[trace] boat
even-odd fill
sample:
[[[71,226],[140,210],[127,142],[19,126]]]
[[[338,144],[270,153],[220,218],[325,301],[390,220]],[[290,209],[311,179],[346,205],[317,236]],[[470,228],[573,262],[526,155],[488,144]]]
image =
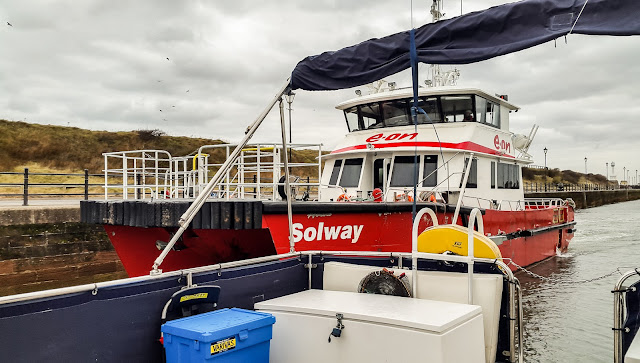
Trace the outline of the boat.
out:
[[[407,251],[376,251],[348,248],[341,250],[298,250],[294,238],[294,205],[287,160],[284,156],[284,184],[289,234],[288,252],[171,271],[162,261],[183,252],[195,254],[189,240],[189,223],[200,226],[215,222],[228,227],[227,231],[245,230],[255,234],[255,223],[263,219],[265,202],[222,200],[213,204],[205,199],[228,189],[215,189],[242,151],[264,151],[246,144],[265,115],[261,115],[249,128],[242,142],[236,147],[206,186],[171,190],[170,201],[155,195],[154,204],[141,199],[110,203],[82,204],[83,220],[98,218],[117,224],[109,233],[115,238],[126,227],[142,227],[152,219],[159,218],[160,227],[146,228],[173,228],[171,240],[155,242],[163,251],[153,262],[151,274],[124,279],[10,296],[0,297],[0,350],[14,361],[148,361],[177,360],[198,354],[205,361],[243,361],[237,356],[255,345],[262,355],[258,361],[286,362],[305,361],[365,361],[377,362],[397,360],[440,362],[523,362],[524,350],[520,286],[494,236],[487,236],[484,219],[491,216],[486,207],[466,207],[468,218],[459,218],[465,211],[462,204],[475,156],[469,153],[463,178],[454,208],[451,204],[455,193],[429,192],[426,202],[419,202],[418,184],[414,182],[413,202],[342,202],[343,208],[360,213],[362,206],[386,206],[388,215],[399,215],[406,208],[416,209],[414,220],[402,233],[409,237]],[[611,26],[617,29],[633,23],[633,34],[640,34],[632,9],[638,8],[631,0],[589,0],[597,9],[595,20],[590,9],[579,31]],[[499,11],[522,21],[521,13],[533,5],[550,6],[552,15],[568,11],[566,7],[539,0],[528,0],[499,7]],[[267,317],[261,326],[233,325],[239,314]],[[199,193],[190,204],[177,198],[179,193],[195,193]],[[293,83],[287,81],[268,108],[275,104]],[[132,189],[142,195],[154,188],[147,182],[145,188]],[[309,220],[321,217],[318,212],[305,212]],[[361,233],[358,242],[374,243]],[[583,3],[568,6],[576,14]],[[254,329],[269,327],[254,338]],[[634,303],[623,309],[634,315]],[[610,5],[618,17],[608,18]],[[217,210],[217,219],[203,217]],[[283,147],[275,150],[288,151],[283,132]],[[297,228],[303,237],[313,232]],[[448,224],[439,222],[453,212]],[[425,28],[430,31],[443,25],[439,23]],[[566,27],[554,35],[561,36],[569,31]],[[125,177],[122,184],[136,181]],[[177,218],[177,226],[161,226],[172,223]],[[162,188],[159,178],[152,181]],[[355,239],[355,226],[349,232]],[[349,227],[340,231],[347,236]],[[192,159],[174,162],[185,164]]]
[[[470,209],[478,206],[484,215],[485,233],[498,244],[503,257],[510,258],[512,269],[527,266],[566,251],[575,227],[573,202],[557,198],[524,198],[521,168],[533,162],[526,152],[536,128],[527,136],[509,132],[509,114],[520,109],[505,99],[477,89],[454,87],[419,88],[419,106],[428,114],[418,116],[418,126],[412,124],[410,109],[413,89],[395,89],[357,97],[337,105],[346,121],[349,132],[330,153],[323,153],[321,147],[308,151],[319,160],[315,163],[292,163],[288,166],[294,173],[302,169],[315,171],[308,183],[302,173],[290,178],[290,188],[297,192],[291,199],[292,218],[291,235],[296,250],[344,250],[385,252],[410,250],[410,233],[414,200],[416,209],[429,208],[437,212],[439,222],[466,226]],[[167,152],[140,150],[105,153],[105,190],[118,191],[116,199],[105,193],[105,201],[83,201],[83,222],[102,224],[130,277],[148,274],[155,259],[180,226],[180,218],[194,198],[202,196],[213,170],[221,166],[210,161],[213,155],[230,155],[233,145],[202,146],[193,156],[172,156]],[[207,199],[180,240],[179,248],[169,253],[163,264],[164,270],[174,270],[290,251],[288,210],[282,172],[290,147],[279,144],[243,145],[236,161],[227,169],[220,184],[208,193]],[[297,151],[310,145],[292,145]],[[414,190],[414,166],[418,181]],[[135,183],[123,185],[129,179]]]
[[[521,362],[523,357],[521,292],[518,280],[500,257],[483,258],[474,256],[474,243],[494,244],[483,235],[482,212],[476,208],[471,212],[469,226],[464,231],[467,250],[463,255],[455,255],[418,252],[419,239],[423,234],[451,227],[438,225],[435,212],[425,207],[417,215],[432,220],[434,225],[421,234],[417,222],[412,228],[412,248],[411,252],[301,251],[119,280],[4,297],[0,297],[0,330],[7,333],[0,343],[4,355],[18,361],[40,361],[54,358],[59,361],[77,361],[98,360],[139,362],[218,361],[292,362],[357,361],[381,362],[400,359],[440,362]],[[263,326],[235,327],[239,314],[261,314],[271,319],[266,332]],[[260,357],[247,353],[254,347],[262,352]]]

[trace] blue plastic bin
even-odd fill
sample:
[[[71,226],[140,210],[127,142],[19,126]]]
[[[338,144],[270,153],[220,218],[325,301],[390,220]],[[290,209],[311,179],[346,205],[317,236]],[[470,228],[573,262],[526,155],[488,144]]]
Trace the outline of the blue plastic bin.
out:
[[[272,335],[272,326],[275,322],[275,318],[271,314],[241,309],[233,308],[231,309],[223,309],[189,317],[170,321],[162,325],[161,329],[163,333],[167,362],[213,362],[217,363],[226,362],[268,362],[270,342]]]

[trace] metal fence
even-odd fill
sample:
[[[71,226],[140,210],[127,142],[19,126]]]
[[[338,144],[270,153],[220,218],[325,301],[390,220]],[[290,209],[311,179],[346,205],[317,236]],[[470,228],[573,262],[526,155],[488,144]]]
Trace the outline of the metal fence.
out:
[[[0,197],[14,197],[23,199],[23,205],[28,206],[29,198],[38,197],[81,197],[88,201],[90,196],[101,196],[105,193],[102,191],[103,183],[90,183],[90,177],[101,178],[105,177],[101,174],[90,174],[86,168],[83,173],[34,173],[25,168],[23,172],[0,172],[0,176],[22,176],[22,182],[14,182],[0,183],[2,189],[16,190],[16,193],[0,193]],[[46,180],[51,177],[65,177],[68,179],[63,182]],[[100,187],[100,192],[90,193],[90,187]],[[47,188],[48,192],[37,192],[38,189],[42,190],[42,188]],[[33,179],[39,179],[37,182]]]
[[[528,182],[524,182],[523,187],[525,193],[530,192],[550,192],[573,191],[587,191],[610,190],[615,190],[624,189],[624,186],[601,184],[593,184],[589,183],[581,184],[557,183],[546,183]]]

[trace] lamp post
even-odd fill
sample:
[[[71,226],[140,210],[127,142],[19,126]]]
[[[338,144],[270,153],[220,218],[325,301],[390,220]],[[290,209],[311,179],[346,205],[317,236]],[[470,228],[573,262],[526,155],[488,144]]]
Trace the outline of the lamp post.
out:
[[[622,181],[626,181],[626,167],[623,167],[623,170]]]
[[[584,158],[585,164],[585,174],[587,174],[587,157]]]
[[[548,175],[547,166],[547,155],[548,149],[546,147],[542,150],[544,151],[545,159],[544,165],[545,169],[545,193],[547,190],[547,181],[546,179]]]
[[[291,153],[292,133],[292,121],[291,112],[292,110],[291,105],[295,97],[295,94],[290,88],[285,96],[286,100],[288,104],[289,118],[289,159],[291,159]]]
[[[609,179],[608,168],[609,164],[607,161],[606,166],[606,189],[608,189],[609,183]]]

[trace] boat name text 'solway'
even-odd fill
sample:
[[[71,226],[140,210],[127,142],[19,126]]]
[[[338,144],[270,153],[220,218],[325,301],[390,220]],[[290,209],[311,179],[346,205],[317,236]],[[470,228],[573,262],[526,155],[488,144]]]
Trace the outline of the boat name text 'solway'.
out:
[[[293,229],[293,237],[294,243],[300,242],[303,238],[305,241],[336,240],[340,239],[343,240],[351,240],[351,243],[356,243],[361,235],[364,225],[327,226],[324,226],[324,222],[320,222],[317,227],[310,227],[304,228],[303,224],[299,223],[295,223],[292,225]]]
[[[381,133],[372,136],[366,139],[366,142],[371,143],[371,142],[386,141],[391,141],[407,139],[408,140],[412,140],[416,138],[418,134],[416,133],[393,133],[385,136],[385,134]]]

